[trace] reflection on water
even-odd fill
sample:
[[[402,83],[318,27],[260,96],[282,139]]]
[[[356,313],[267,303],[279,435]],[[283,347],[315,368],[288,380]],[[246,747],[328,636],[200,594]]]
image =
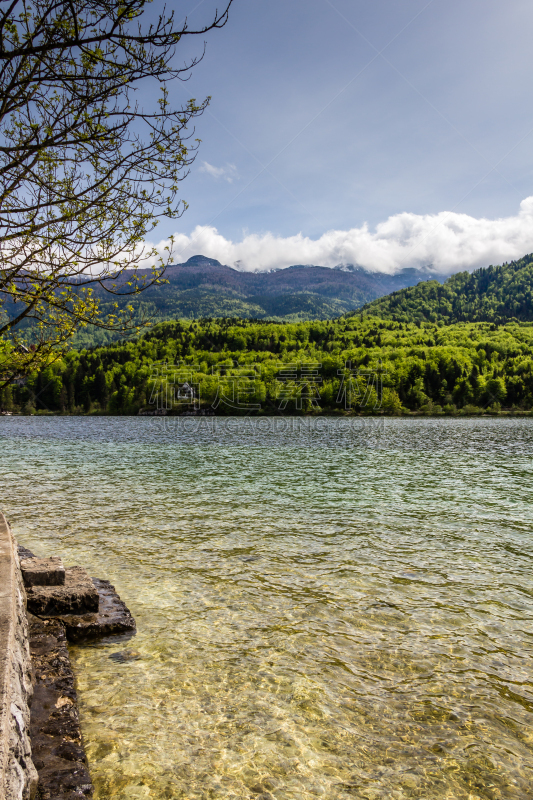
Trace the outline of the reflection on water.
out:
[[[532,611],[533,419],[387,420],[383,431],[316,430],[278,433],[226,429],[222,420],[196,431],[158,429],[150,419],[1,418],[1,501],[21,542],[45,555],[62,554],[67,562],[87,565],[92,573],[112,580],[136,617],[139,631],[135,639],[71,648],[79,683],[84,736],[99,800],[249,798],[288,800],[375,798],[491,798],[530,798],[533,775]]]

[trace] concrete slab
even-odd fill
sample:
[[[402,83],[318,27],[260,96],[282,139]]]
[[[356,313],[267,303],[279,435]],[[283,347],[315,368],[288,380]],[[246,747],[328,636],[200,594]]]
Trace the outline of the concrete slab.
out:
[[[37,784],[37,775],[31,756],[29,705],[32,693],[31,666],[28,644],[28,628],[25,603],[25,591],[20,572],[16,547],[6,520],[0,511],[0,798],[10,798],[20,800],[30,800],[34,797]]]

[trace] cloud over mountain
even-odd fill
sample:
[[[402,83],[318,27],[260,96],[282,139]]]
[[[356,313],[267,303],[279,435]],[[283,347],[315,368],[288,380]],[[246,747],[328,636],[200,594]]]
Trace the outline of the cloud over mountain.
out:
[[[430,264],[436,272],[446,274],[461,270],[469,270],[518,258],[533,251],[533,195],[521,202],[519,212],[514,216],[496,219],[477,218],[454,212],[421,215],[405,212],[390,217],[371,231],[366,223],[360,227],[344,231],[331,229],[316,240],[299,234],[287,237],[276,236],[271,233],[246,234],[240,242],[229,241],[212,226],[197,226],[191,235],[176,233],[173,255],[173,262],[184,262],[191,256],[199,253],[246,271],[282,268],[295,264],[312,264],[330,267],[340,264],[357,264],[370,270],[392,274],[406,267],[422,268]],[[169,242],[161,242],[156,248],[162,252]]]

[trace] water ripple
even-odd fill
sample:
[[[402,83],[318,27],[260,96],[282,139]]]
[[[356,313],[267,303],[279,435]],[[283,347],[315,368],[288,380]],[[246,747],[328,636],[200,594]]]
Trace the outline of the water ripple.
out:
[[[215,419],[189,428],[141,418],[0,418],[2,506],[21,542],[43,554],[62,554],[67,563],[80,563],[114,582],[138,621],[139,634],[132,642],[109,642],[71,649],[79,680],[83,729],[99,800],[250,798],[285,800],[384,798],[526,800],[533,784],[533,580],[531,569],[533,554],[533,419],[386,419],[384,427],[347,427],[323,419],[319,428],[273,420],[262,427]]]

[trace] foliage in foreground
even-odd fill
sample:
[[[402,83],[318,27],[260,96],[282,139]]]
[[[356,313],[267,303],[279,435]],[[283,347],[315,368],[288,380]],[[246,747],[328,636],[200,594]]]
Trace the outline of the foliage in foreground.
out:
[[[100,412],[118,414],[136,414],[141,408],[149,408],[154,388],[154,362],[182,363],[182,375],[200,387],[200,402],[205,409],[218,401],[217,413],[246,413],[220,398],[231,398],[231,382],[236,376],[253,373],[255,377],[247,382],[246,399],[250,405],[260,405],[263,413],[275,413],[281,398],[290,396],[285,411],[346,413],[346,379],[354,376],[358,368],[367,372],[383,370],[382,403],[377,402],[376,387],[364,378],[354,378],[368,388],[364,402],[354,403],[351,410],[366,413],[401,413],[405,411],[474,413],[484,409],[495,413],[504,408],[530,410],[533,406],[533,325],[515,322],[502,326],[484,323],[461,323],[446,327],[429,323],[403,323],[366,317],[354,317],[331,321],[284,324],[226,319],[164,323],[135,341],[71,353],[28,379],[26,385],[10,385],[0,396],[0,404],[6,409],[71,413]],[[315,385],[315,397],[279,375],[287,376],[295,363],[298,370],[315,370],[322,380]]]
[[[159,278],[171,252],[159,258],[156,250],[144,244],[160,218],[177,219],[187,207],[178,194],[179,183],[185,178],[195,157],[194,122],[209,102],[191,99],[181,105],[171,102],[167,86],[177,80],[186,80],[201,56],[181,60],[182,38],[202,34],[225,25],[231,0],[204,25],[193,31],[181,14],[165,7],[153,10],[147,0],[14,0],[0,5],[0,333],[15,346],[0,350],[0,387],[47,362],[66,348],[78,329],[90,324],[112,331],[134,331],[141,327],[126,302],[120,311],[112,299],[118,293],[136,295]],[[100,307],[98,288],[111,304],[105,314]],[[135,95],[144,84],[150,88],[137,103]],[[155,258],[154,268],[137,272],[139,266],[147,266]]]

